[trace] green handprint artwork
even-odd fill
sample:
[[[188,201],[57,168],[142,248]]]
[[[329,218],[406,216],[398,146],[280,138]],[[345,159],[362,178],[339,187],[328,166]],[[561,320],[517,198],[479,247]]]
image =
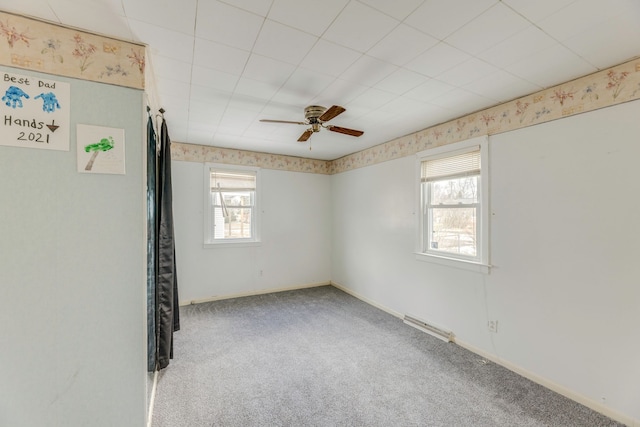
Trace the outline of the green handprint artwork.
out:
[[[85,168],[86,171],[90,171],[98,154],[103,151],[108,151],[114,148],[115,143],[112,137],[110,136],[107,138],[103,138],[97,143],[86,145],[84,149],[86,153],[93,152],[91,157]]]

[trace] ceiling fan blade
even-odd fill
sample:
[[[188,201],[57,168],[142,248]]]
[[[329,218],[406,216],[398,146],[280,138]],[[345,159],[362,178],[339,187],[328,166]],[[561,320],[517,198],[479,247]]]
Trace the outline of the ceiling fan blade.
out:
[[[327,126],[326,128],[331,131],[357,137],[361,136],[364,132],[363,131],[346,128],[337,126]]]
[[[308,129],[299,137],[298,142],[304,142],[308,140],[313,133],[312,129]]]
[[[322,122],[326,122],[334,118],[345,111],[346,111],[345,108],[341,107],[342,106],[333,105],[333,106],[326,110],[318,119]]]
[[[307,125],[309,124],[305,122],[287,121],[279,120],[261,119],[260,122],[275,123],[295,124],[303,125]]]

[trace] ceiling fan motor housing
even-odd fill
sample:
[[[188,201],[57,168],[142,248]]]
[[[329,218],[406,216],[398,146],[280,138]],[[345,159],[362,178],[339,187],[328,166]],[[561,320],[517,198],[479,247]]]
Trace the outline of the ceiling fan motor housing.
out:
[[[309,106],[305,108],[304,113],[305,111],[305,117],[309,122],[311,124],[316,123],[318,122],[318,118],[328,109],[326,108],[321,106],[317,106],[313,105],[314,106]]]

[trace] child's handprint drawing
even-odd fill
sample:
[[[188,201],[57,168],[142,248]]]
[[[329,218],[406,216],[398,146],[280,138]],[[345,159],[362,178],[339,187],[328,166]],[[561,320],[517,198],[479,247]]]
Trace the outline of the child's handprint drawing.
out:
[[[29,95],[24,92],[23,90],[15,86],[10,86],[6,91],[4,96],[2,97],[2,101],[8,106],[12,108],[23,108],[22,97],[29,100]]]
[[[35,99],[41,98],[43,101],[43,111],[50,113],[50,112],[54,112],[56,108],[59,109],[61,108],[59,103],[54,93],[49,92],[47,93],[42,93],[34,98]]]

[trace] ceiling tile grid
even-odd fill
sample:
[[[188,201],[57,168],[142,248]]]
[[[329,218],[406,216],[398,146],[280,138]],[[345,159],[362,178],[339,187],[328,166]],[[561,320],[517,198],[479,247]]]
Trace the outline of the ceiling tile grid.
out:
[[[148,45],[148,64],[154,75],[154,90],[162,104],[174,141],[331,160],[396,138],[626,61],[640,55],[640,2],[636,0],[401,0],[326,0],[320,3],[314,0],[186,0],[178,2],[143,0],[94,0],[80,3],[67,0],[0,0],[0,9]],[[358,138],[322,129],[304,143],[296,142],[306,127],[294,124],[264,123],[259,119],[304,121],[304,108],[309,105],[341,105],[347,110],[327,123],[365,131]]]

